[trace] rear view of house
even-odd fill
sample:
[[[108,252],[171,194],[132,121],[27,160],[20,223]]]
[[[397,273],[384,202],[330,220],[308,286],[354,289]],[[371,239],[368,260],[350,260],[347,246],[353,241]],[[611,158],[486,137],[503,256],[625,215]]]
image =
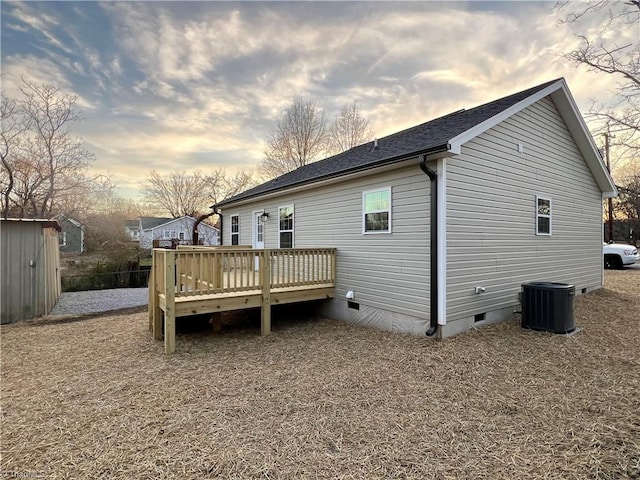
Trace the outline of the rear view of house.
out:
[[[324,315],[394,331],[449,336],[478,325],[511,317],[518,307],[521,284],[540,280],[571,283],[580,294],[602,287],[602,197],[618,194],[565,82],[561,78],[468,110],[462,110],[302,167],[213,206],[223,217],[222,240],[225,245],[251,245],[255,248],[336,247],[336,297],[323,303]]]

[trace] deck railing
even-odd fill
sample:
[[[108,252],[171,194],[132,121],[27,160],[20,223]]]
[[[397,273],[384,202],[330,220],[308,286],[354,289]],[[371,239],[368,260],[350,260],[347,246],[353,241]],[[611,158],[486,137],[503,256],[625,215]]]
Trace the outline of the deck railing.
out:
[[[336,271],[336,250],[332,248],[276,249],[254,249],[242,246],[218,247],[184,246],[176,250],[154,249],[152,255],[152,272],[149,282],[149,327],[154,333],[154,338],[159,339],[161,335],[161,310],[164,310],[165,336],[165,352],[170,353],[175,350],[175,317],[177,313],[176,304],[189,305],[189,309],[181,309],[182,315],[187,311],[196,311],[194,306],[198,304],[200,313],[244,307],[250,300],[254,306],[262,306],[261,332],[264,336],[270,332],[270,308],[273,296],[278,296],[275,301],[292,301],[302,298],[324,298],[335,285]],[[226,307],[220,306],[225,298],[227,302]]]
[[[246,248],[211,248],[193,247],[174,250],[153,249],[153,281],[158,292],[164,292],[166,286],[173,282],[175,297],[199,295],[221,294],[254,290],[262,290],[266,285],[271,289],[335,283],[335,249],[320,248],[302,249],[257,250]],[[173,275],[167,270],[172,268],[176,271]]]

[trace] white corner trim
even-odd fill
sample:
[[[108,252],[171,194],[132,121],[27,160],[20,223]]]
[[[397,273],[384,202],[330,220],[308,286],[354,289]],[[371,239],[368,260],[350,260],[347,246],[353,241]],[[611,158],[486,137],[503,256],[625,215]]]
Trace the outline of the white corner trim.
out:
[[[438,205],[437,219],[438,225],[438,236],[437,240],[438,246],[438,325],[446,325],[447,307],[447,293],[446,289],[447,285],[446,258],[447,254],[446,229],[447,224],[446,219],[446,201],[447,195],[446,172],[446,158],[440,158],[437,162],[438,189],[437,193]]]

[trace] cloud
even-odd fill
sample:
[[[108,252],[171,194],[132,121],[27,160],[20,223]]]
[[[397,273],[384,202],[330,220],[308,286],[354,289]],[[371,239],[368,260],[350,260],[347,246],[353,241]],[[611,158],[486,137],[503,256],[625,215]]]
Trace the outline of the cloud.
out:
[[[591,96],[606,97],[612,79],[584,73],[560,57],[577,42],[566,25],[558,25],[550,4],[542,2],[445,3],[425,2],[307,3],[147,2],[55,3],[4,5],[2,23],[29,48],[10,50],[3,32],[3,87],[14,88],[20,72],[26,72],[39,82],[51,83],[79,95],[87,117],[80,130],[97,154],[96,169],[109,170],[130,186],[148,170],[193,167],[205,162],[226,167],[256,165],[262,157],[263,140],[295,95],[314,99],[325,108],[327,118],[333,118],[343,104],[357,99],[377,136],[382,136],[464,107],[468,108],[560,76],[565,76],[582,110],[589,108]],[[597,32],[598,22],[589,21],[588,32]],[[633,30],[618,33],[620,39],[628,39]],[[27,34],[34,42],[23,42]]]

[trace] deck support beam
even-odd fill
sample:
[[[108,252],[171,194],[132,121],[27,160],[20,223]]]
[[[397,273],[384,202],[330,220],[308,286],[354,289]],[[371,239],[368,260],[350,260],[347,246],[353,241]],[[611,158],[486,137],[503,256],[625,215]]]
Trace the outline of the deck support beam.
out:
[[[164,316],[164,354],[171,354],[175,352],[175,287],[176,283],[175,272],[175,250],[167,250],[164,259],[164,271],[165,275],[164,284],[164,293],[166,301]]]
[[[271,332],[271,257],[269,249],[265,249],[262,253],[260,264],[260,275],[262,287],[261,327],[261,336],[268,336]]]

